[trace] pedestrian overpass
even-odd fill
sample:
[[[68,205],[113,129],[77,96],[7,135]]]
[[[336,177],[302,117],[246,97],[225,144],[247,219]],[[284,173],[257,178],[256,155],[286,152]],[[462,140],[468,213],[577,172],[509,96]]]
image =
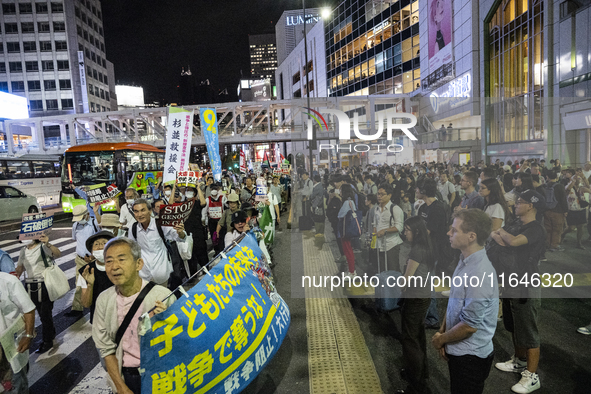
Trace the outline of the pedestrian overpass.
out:
[[[192,145],[204,145],[205,141],[199,123],[199,108],[215,108],[217,115],[220,145],[271,142],[303,141],[307,139],[306,126],[308,106],[316,110],[324,108],[359,114],[359,131],[364,134],[374,134],[379,127],[376,115],[385,110],[403,112],[402,108],[410,108],[410,98],[399,95],[378,95],[332,98],[310,98],[309,105],[306,99],[279,100],[251,102],[241,102],[188,106],[182,107],[195,113],[192,137]],[[3,121],[6,135],[6,155],[17,156],[27,153],[46,154],[60,154],[69,147],[82,144],[100,142],[141,142],[165,148],[167,107],[159,108],[129,109],[113,112],[84,113],[10,120]],[[325,114],[326,124],[319,127],[315,120],[313,124],[317,141],[338,139],[338,123],[335,117]],[[32,143],[15,145],[13,136],[18,134],[23,128],[30,129]],[[50,126],[59,126],[60,136],[48,138],[44,129]],[[413,132],[420,133],[418,124]]]

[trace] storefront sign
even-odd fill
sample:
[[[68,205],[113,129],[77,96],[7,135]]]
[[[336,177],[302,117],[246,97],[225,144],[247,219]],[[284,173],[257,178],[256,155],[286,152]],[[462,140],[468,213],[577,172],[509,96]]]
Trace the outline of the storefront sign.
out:
[[[575,130],[587,129],[591,128],[591,109],[586,111],[581,111],[567,114],[563,118],[566,131]]]

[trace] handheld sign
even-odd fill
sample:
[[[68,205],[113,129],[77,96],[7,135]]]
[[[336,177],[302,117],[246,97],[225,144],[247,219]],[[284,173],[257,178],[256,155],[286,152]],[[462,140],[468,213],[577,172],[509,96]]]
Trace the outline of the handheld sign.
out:
[[[290,323],[290,312],[285,302],[276,291],[268,272],[265,258],[253,234],[249,233],[233,248],[224,255],[219,263],[210,269],[195,286],[166,310],[151,319],[151,326],[144,335],[140,336],[142,380],[142,393],[239,393],[260,374],[277,352],[286,336]]]
[[[265,180],[262,178],[258,178],[256,182],[256,192],[255,201],[259,202],[260,201],[267,201],[268,198],[267,193],[267,188]]]
[[[45,217],[45,212],[38,218],[33,220],[27,221],[22,222],[19,236],[19,240],[32,240],[37,239],[41,236],[49,233],[53,225],[53,221],[54,219],[53,215],[49,217]],[[23,219],[29,214],[23,215]]]
[[[195,187],[198,183],[199,178],[201,178],[201,174],[200,172],[192,171],[182,171],[177,173],[177,183],[180,187],[184,186],[191,187]]]
[[[107,186],[103,184],[99,186],[88,191],[87,194],[88,201],[92,206],[97,205],[101,205],[107,203],[121,194],[121,193],[115,184],[112,184]]]
[[[184,223],[190,215],[194,204],[193,200],[184,202],[167,205],[162,205],[160,208],[160,212],[159,217],[160,225],[164,227],[172,227],[180,223]]]

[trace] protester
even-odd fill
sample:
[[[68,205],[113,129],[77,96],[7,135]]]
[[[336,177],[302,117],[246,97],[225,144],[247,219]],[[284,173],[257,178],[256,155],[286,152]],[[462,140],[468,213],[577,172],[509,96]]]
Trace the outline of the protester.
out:
[[[189,271],[188,275],[190,276],[196,273],[199,269],[207,264],[209,260],[207,246],[207,230],[202,222],[202,210],[205,206],[205,199],[203,191],[201,187],[187,187],[185,194],[187,201],[195,201],[191,212],[185,223],[185,231],[193,236],[193,245],[191,257],[188,261]]]
[[[132,227],[127,237],[138,243],[141,249],[142,263],[142,268],[140,273],[141,279],[153,281],[165,287],[167,286],[170,275],[173,270],[171,261],[163,239],[179,242],[183,242],[186,237],[184,229],[184,224],[180,223],[173,227],[160,227],[151,215],[151,207],[149,202],[144,199],[139,199],[134,202],[133,211],[137,221]]]
[[[101,293],[96,301],[96,306],[92,331],[92,336],[100,355],[104,360],[105,367],[117,393],[128,393],[141,394],[140,356],[140,346],[138,332],[139,317],[144,313],[151,311],[150,316],[161,313],[176,300],[166,288],[148,282],[142,279],[139,273],[143,268],[144,262],[141,256],[142,252],[138,243],[127,238],[116,238],[106,244],[104,250],[105,268],[108,277],[114,285]],[[133,203],[134,212],[140,224],[150,209],[146,200],[141,199]],[[126,316],[137,301],[140,305],[129,324],[124,330],[120,343],[116,343],[116,335]],[[138,207],[148,208],[143,212],[138,212]]]
[[[91,218],[88,210],[86,206],[79,205],[74,207],[72,220],[73,224],[72,231],[72,238],[76,243],[76,255],[75,259],[76,269],[76,282],[78,279],[80,269],[92,260],[91,252],[86,249],[86,240],[92,235],[99,231],[99,223],[98,218]],[[71,310],[65,316],[79,318],[83,316],[83,307],[81,301],[81,289],[76,289],[75,295],[72,304]]]
[[[232,213],[231,218],[231,227],[225,236],[224,242],[226,247],[230,246],[233,241],[238,238],[241,234],[250,230],[250,228],[247,222],[248,216],[243,210],[239,210]]]
[[[125,234],[121,230],[121,226],[118,215],[111,213],[104,213],[101,217],[100,227],[102,231],[107,231],[111,233],[115,236],[121,236]],[[89,248],[89,252],[91,251]]]
[[[12,363],[8,364],[10,380],[4,380],[1,387],[5,388],[11,386],[12,390],[6,390],[11,393],[29,393],[28,381],[27,376],[29,357],[29,350],[32,339],[35,337],[35,305],[29,297],[23,286],[16,277],[4,272],[0,272],[0,317],[0,333],[4,333],[9,328],[20,319],[24,319],[24,331],[17,344],[15,341],[17,353]],[[1,351],[0,358],[5,357],[5,352]]]
[[[240,209],[240,203],[239,196],[235,193],[230,193],[227,198],[229,209],[224,210],[221,219],[218,221],[216,231],[220,240],[224,240],[227,233],[230,229],[231,226],[232,214]],[[228,245],[222,245],[222,250]]]
[[[6,252],[2,250],[0,250],[0,272],[10,273],[15,271],[15,265],[12,258],[10,257],[9,253]]]
[[[49,243],[49,239],[46,235],[42,235],[39,239],[28,241],[22,241],[26,246],[21,249],[16,269],[16,277],[20,278],[23,272],[27,271],[27,279],[25,279],[25,286],[35,306],[42,324],[42,342],[36,352],[41,354],[46,352],[52,348],[56,333],[53,321],[53,301],[50,300],[44,280],[43,274],[46,268],[46,262],[50,265],[54,258],[58,258],[62,255],[58,248]]]
[[[253,184],[253,180],[249,177],[247,177],[245,181],[245,187],[241,189],[240,194],[240,202],[243,203],[248,203],[253,204],[257,201],[255,201],[256,195],[256,188]]]
[[[428,287],[409,281],[411,277],[427,280],[434,266],[435,260],[428,231],[423,220],[416,216],[405,220],[404,225],[404,234],[407,242],[411,244],[411,249],[404,272],[406,286],[403,289],[403,298],[401,312],[401,330],[402,338],[401,342],[405,366],[403,374],[408,382],[408,386],[403,393],[423,393],[428,392],[427,380],[429,375],[427,362],[426,343],[426,337],[424,323],[426,313],[430,304],[430,292]]]
[[[202,222],[207,225],[212,242],[214,246],[214,250],[218,253],[223,249],[223,245],[216,232],[216,230],[218,223],[221,218],[227,201],[225,195],[221,195],[219,192],[219,186],[215,185],[211,185],[211,195],[205,201],[205,205],[202,210]]]
[[[520,381],[511,388],[516,393],[529,393],[540,388],[540,383],[537,371],[540,355],[540,339],[537,326],[540,307],[540,287],[529,286],[520,281],[517,286],[509,286],[503,289],[503,320],[505,328],[513,334],[515,353],[508,361],[495,364],[496,369],[507,372],[521,373],[522,377]],[[529,279],[535,274],[539,275],[539,261],[545,250],[546,233],[541,223],[535,219],[537,211],[545,209],[545,198],[534,190],[526,190],[517,197],[515,213],[519,220],[514,225],[492,232],[491,237],[501,246],[511,248],[510,251],[514,257],[516,263],[513,272],[505,272],[506,277],[514,273],[520,280],[525,274]]]
[[[125,191],[125,197],[126,203],[120,207],[120,215],[119,220],[122,226],[127,229],[131,227],[136,221],[133,215],[132,211],[132,207],[135,200],[139,198],[139,196],[136,189],[132,188],[127,188]]]
[[[96,300],[101,293],[113,285],[107,276],[105,268],[103,249],[107,242],[115,236],[109,231],[104,230],[97,233],[88,238],[86,242],[87,249],[91,251],[93,256],[94,260],[83,267],[78,271],[80,275],[75,285],[81,288],[81,297],[82,305],[86,308],[90,308],[90,322],[92,325],[96,304]]]
[[[460,260],[454,272],[451,282],[451,290],[446,313],[440,329],[432,338],[432,345],[448,363],[451,393],[480,394],[484,389],[484,383],[489,374],[494,355],[492,339],[496,330],[498,309],[498,286],[495,275],[491,276],[493,283],[477,286],[461,281],[461,285],[457,285],[456,278],[486,277],[495,271],[483,247],[491,231],[491,220],[481,209],[462,209],[454,214],[451,228],[448,233],[452,248],[461,251]]]

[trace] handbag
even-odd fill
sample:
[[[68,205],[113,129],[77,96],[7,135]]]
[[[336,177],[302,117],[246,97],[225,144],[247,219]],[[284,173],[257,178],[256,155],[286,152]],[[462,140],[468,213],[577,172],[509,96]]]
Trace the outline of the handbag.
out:
[[[71,289],[67,278],[65,274],[53,260],[49,263],[46,255],[43,249],[43,245],[41,245],[41,255],[46,268],[43,272],[44,283],[46,287],[49,299],[53,302],[62,297]]]
[[[577,196],[579,204],[581,208],[585,208],[589,206],[589,202],[586,201],[583,193],[581,196],[578,191],[574,191]]]

